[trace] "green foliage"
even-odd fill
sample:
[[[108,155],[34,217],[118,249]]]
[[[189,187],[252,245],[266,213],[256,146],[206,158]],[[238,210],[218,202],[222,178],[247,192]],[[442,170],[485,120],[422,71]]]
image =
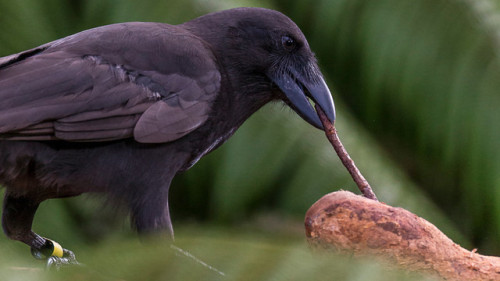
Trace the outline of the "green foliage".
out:
[[[86,261],[85,267],[64,268],[60,271],[43,272],[43,261],[23,261],[17,258],[9,260],[0,258],[0,275],[7,280],[126,280],[130,281],[137,280],[239,280],[243,281],[266,280],[333,280],[344,281],[367,280],[431,280],[422,276],[391,270],[373,261],[354,259],[344,256],[331,255],[327,256],[312,255],[302,239],[284,239],[271,234],[265,235],[225,229],[215,229],[205,226],[181,228],[175,245],[215,269],[210,269],[172,248],[163,240],[154,239],[140,243],[135,239],[124,239],[105,241],[92,247],[77,249],[80,254],[80,258]],[[7,253],[18,254],[14,249],[7,249]],[[225,274],[223,277],[216,270]]]
[[[244,124],[239,130],[224,146],[201,161],[194,168],[177,179],[171,187],[172,207],[173,211],[183,212],[183,206],[188,206],[192,196],[199,199],[196,210],[188,210],[192,216],[199,210],[220,222],[240,222],[253,213],[261,211],[273,211],[285,216],[291,216],[302,220],[306,210],[317,200],[325,194],[340,189],[346,189],[357,192],[354,184],[322,132],[312,128],[288,109],[281,113],[276,105],[271,105],[264,108]],[[440,212],[386,155],[366,132],[355,123],[351,116],[343,111],[343,103],[337,102],[338,113],[344,119],[336,125],[345,145],[380,197],[391,205],[402,206],[430,220],[458,242],[467,243],[454,229],[448,220]],[[196,188],[198,185],[208,189],[203,197],[198,195],[199,189],[188,192],[184,189]]]
[[[307,1],[295,1],[291,7],[283,4],[283,8],[299,19],[299,23],[307,27],[311,44],[315,50],[336,91],[347,103],[356,116],[392,157],[401,164],[414,181],[432,197],[474,242],[477,247],[499,254],[500,222],[500,129],[500,115],[497,110],[500,106],[500,71],[498,26],[494,20],[498,13],[493,1],[451,1],[447,0],[395,1],[338,0],[333,1],[320,1],[308,9],[315,17],[305,17],[299,12]]]

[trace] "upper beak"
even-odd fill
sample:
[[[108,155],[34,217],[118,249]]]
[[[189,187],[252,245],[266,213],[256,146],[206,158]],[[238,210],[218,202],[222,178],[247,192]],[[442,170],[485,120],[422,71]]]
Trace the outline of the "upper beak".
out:
[[[307,79],[301,74],[293,70],[291,70],[277,75],[271,76],[272,81],[279,87],[286,96],[289,102],[289,106],[306,121],[312,125],[320,129],[324,128],[316,112],[307,98],[311,98],[325,113],[328,119],[333,123],[335,119],[335,108],[331,94],[321,74],[320,73],[311,78]]]

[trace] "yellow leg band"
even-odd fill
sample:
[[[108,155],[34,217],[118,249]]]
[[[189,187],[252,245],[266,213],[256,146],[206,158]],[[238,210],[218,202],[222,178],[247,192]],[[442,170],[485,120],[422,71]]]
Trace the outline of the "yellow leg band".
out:
[[[51,255],[52,256],[58,257],[62,258],[64,253],[63,254],[63,249],[60,244],[54,241],[49,239],[52,242],[53,246],[53,251]]]

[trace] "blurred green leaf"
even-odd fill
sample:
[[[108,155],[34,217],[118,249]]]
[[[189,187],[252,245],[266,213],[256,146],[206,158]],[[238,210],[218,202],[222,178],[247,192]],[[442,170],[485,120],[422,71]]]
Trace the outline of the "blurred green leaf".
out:
[[[475,245],[491,253],[499,253],[500,249],[500,132],[499,128],[500,85],[498,1],[432,0],[413,1],[385,0],[378,1],[356,0],[318,1],[310,13],[316,16],[304,18],[296,7],[301,7],[308,1],[295,1],[290,6],[288,1],[277,1],[283,9],[306,26],[312,46],[335,88],[335,93],[345,99],[350,109],[389,155],[398,162],[414,182],[420,186],[473,241]]]
[[[384,266],[368,259],[352,259],[346,256],[328,255],[312,255],[302,239],[285,239],[271,235],[262,236],[257,233],[250,233],[239,230],[216,229],[205,226],[191,226],[186,228],[181,228],[175,246],[195,257],[196,261],[174,249],[163,240],[154,239],[141,244],[134,240],[125,239],[106,241],[92,247],[76,249],[80,260],[85,266],[64,268],[60,271],[45,272],[41,270],[43,262],[38,261],[31,264],[23,263],[21,268],[17,259],[2,262],[0,266],[0,275],[7,280],[167,280],[275,280],[336,280],[340,281],[369,280],[432,280],[420,275],[401,272],[394,269],[390,270]]]

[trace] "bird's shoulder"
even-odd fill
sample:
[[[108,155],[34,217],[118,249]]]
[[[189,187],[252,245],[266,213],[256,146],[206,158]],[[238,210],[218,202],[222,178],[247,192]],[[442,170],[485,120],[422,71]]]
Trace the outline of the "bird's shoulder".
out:
[[[52,42],[44,46],[47,53],[61,51],[71,55],[81,56],[96,54],[111,63],[125,65],[144,70],[153,70],[165,73],[176,72],[186,72],[182,74],[196,76],[205,71],[217,69],[216,61],[210,46],[203,40],[180,26],[150,22],[129,22],[108,25],[86,30]],[[190,70],[188,66],[196,66]],[[180,70],[179,66],[186,66]],[[175,62],[183,64],[176,65]]]

